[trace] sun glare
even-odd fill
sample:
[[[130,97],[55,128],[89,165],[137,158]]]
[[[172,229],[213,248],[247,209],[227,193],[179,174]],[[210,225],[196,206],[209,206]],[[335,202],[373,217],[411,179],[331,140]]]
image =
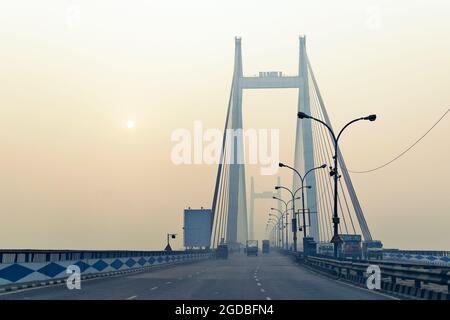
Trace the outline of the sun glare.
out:
[[[130,129],[133,128],[134,128],[135,124],[136,123],[132,120],[128,120],[126,123],[126,127]]]

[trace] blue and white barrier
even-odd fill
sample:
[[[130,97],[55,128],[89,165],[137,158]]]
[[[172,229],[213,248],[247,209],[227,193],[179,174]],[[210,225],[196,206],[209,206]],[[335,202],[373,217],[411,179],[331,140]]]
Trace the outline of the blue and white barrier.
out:
[[[401,261],[413,263],[434,265],[445,266],[450,266],[450,252],[446,251],[424,251],[402,250],[383,250],[383,260]]]
[[[174,251],[170,252],[158,251],[53,251],[31,250],[14,251],[12,250],[0,250],[0,287],[10,286],[14,284],[49,282],[49,280],[63,279],[71,275],[66,272],[68,266],[73,265],[78,266],[82,276],[100,274],[116,274],[125,271],[130,271],[142,269],[154,266],[167,265],[175,263],[179,263],[211,258],[213,253],[206,251]]]

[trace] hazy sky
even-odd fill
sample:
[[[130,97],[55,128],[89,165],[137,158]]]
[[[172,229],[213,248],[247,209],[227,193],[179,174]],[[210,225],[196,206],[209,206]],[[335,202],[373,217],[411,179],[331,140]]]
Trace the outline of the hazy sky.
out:
[[[232,74],[235,35],[242,37],[244,73],[252,75],[262,71],[280,70],[288,74],[296,74],[298,66],[298,35],[307,35],[307,50],[334,127],[340,127],[352,118],[371,113],[378,114],[377,122],[353,127],[342,140],[341,147],[349,169],[358,170],[370,169],[393,158],[426,131],[450,105],[450,6],[447,1],[230,1],[108,1],[17,0],[0,2],[0,216],[0,248],[163,249],[166,232],[182,233],[182,215],[184,207],[210,207],[217,167],[207,165],[175,166],[171,161],[171,133],[178,128],[192,129],[194,120],[201,120],[207,128],[223,128]],[[373,173],[351,176],[374,238],[383,240],[385,246],[409,249],[450,249],[450,146],[450,121],[447,117],[412,151],[390,166]],[[292,163],[297,103],[297,90],[252,90],[244,93],[244,127],[281,128],[281,160]],[[262,239],[268,210],[273,204],[270,200],[258,200],[256,207],[256,234]],[[254,174],[257,191],[272,190],[276,177],[259,177],[259,165],[247,167],[247,178]],[[291,175],[280,171],[282,181],[291,184]],[[135,121],[135,128],[126,128],[129,120]],[[180,236],[173,244],[179,248],[182,244]]]

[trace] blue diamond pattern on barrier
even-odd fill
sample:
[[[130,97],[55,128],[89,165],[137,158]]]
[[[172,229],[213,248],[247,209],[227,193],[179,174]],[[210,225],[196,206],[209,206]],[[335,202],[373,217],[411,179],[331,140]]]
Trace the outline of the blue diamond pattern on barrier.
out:
[[[167,263],[170,259],[170,257],[166,256],[165,259],[165,260]]]
[[[82,261],[78,261],[78,262],[74,264],[77,265],[80,269],[80,270],[82,273],[87,269],[91,266],[90,265]]]
[[[141,266],[145,265],[146,261],[145,259],[141,257],[138,261],[139,265],[141,265]]]
[[[153,264],[155,262],[155,258],[152,257],[147,261],[151,264]]]
[[[92,265],[92,267],[98,271],[101,271],[105,269],[108,265],[105,261],[101,260],[98,260],[97,262]]]
[[[419,260],[423,259],[424,257],[421,255],[416,255],[415,258]]]
[[[433,256],[427,256],[428,259],[432,261],[436,260],[437,258]]]
[[[60,265],[53,262],[50,263],[36,271],[52,278],[64,271],[67,269],[65,268]]]
[[[130,258],[126,261],[125,265],[126,264],[129,268],[130,266],[130,268],[136,264],[136,261],[134,259]]]
[[[450,258],[446,256],[444,256],[439,259],[445,262],[449,262],[450,260]]]
[[[119,267],[122,267],[123,263],[121,260],[117,259],[115,260],[111,263],[111,265],[112,267],[117,270],[121,268]]]
[[[157,260],[160,264],[163,260],[162,257],[158,257]]]
[[[34,272],[34,270],[25,267],[19,264],[14,264],[12,265],[7,267],[1,270],[0,271],[0,278],[2,278],[8,280],[12,282],[15,282],[21,279]]]

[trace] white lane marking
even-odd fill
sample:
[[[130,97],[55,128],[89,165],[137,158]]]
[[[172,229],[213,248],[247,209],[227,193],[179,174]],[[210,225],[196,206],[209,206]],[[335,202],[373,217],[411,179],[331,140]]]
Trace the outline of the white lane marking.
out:
[[[271,298],[270,297],[266,297],[266,300],[271,300]]]
[[[151,291],[158,289],[158,287],[156,286],[154,287],[153,287],[149,290],[153,290]]]
[[[138,296],[136,295],[126,298],[126,300],[132,300],[136,298]]]
[[[342,281],[331,279],[328,277],[314,270],[307,268],[303,268],[302,266],[303,269],[308,271],[313,274],[324,279],[331,280],[337,283],[346,285],[350,287],[351,287],[375,294],[394,300],[401,300],[401,299],[394,296],[389,296],[391,295],[387,294],[377,291],[373,290],[369,290],[365,288],[353,285],[349,283]]]
[[[169,281],[164,284],[171,284],[173,283]]]
[[[255,281],[258,282],[259,282],[259,279],[255,278]]]
[[[261,286],[261,283],[258,282],[257,285],[260,286]]]
[[[372,290],[371,290],[361,287],[353,285],[353,284],[342,281],[332,279],[334,280],[332,281],[342,284],[358,289],[375,294],[394,300],[401,300],[401,299],[394,296],[391,296],[387,294],[378,291]]]
[[[260,288],[260,291],[264,293],[266,291],[262,288]]]

